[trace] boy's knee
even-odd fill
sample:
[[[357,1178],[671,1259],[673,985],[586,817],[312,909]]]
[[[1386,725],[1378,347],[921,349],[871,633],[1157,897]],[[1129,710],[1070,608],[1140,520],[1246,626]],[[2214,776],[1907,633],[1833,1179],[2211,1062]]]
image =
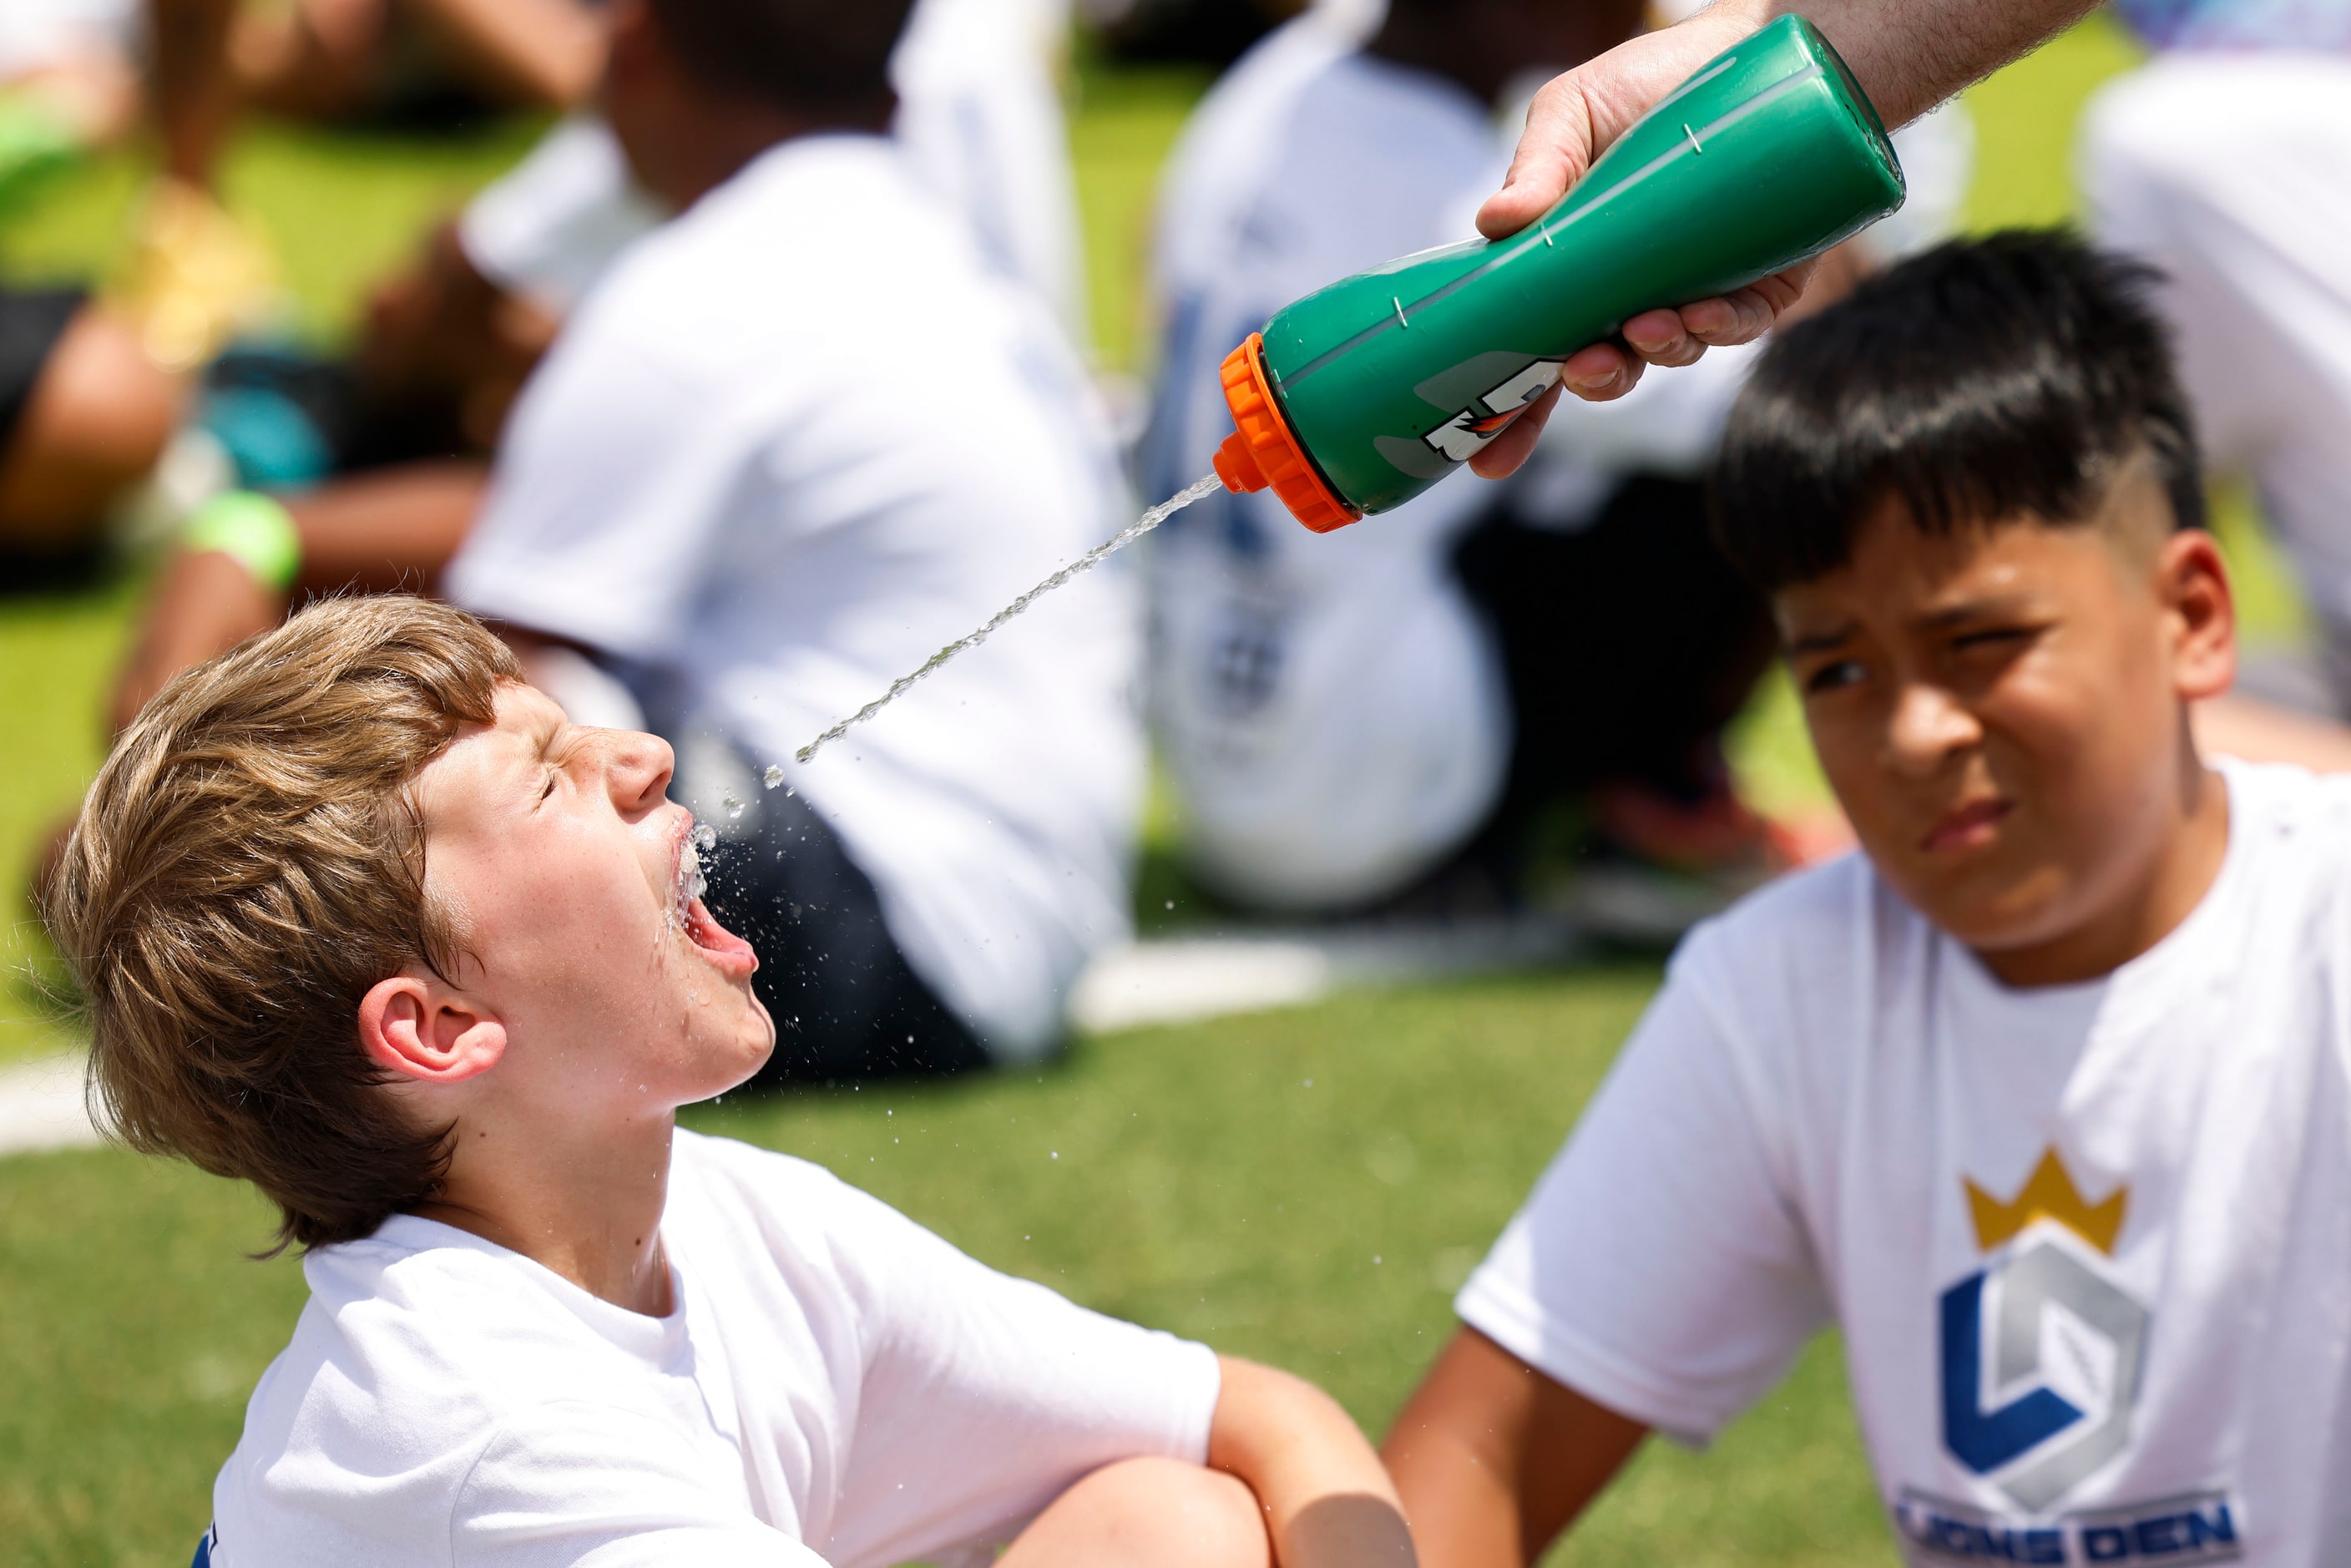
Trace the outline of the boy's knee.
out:
[[[1071,1487],[1048,1511],[1049,1520],[1058,1516],[1057,1539],[1089,1538],[1096,1563],[1192,1568],[1270,1568],[1271,1554],[1261,1508],[1251,1489],[1230,1474],[1173,1459],[1146,1457],[1105,1466]]]
[[[128,329],[91,307],[83,308],[53,347],[24,409],[14,438],[0,457],[0,528],[26,538],[67,537],[90,525],[116,494],[149,471],[169,438],[179,413],[179,389],[147,360]]]

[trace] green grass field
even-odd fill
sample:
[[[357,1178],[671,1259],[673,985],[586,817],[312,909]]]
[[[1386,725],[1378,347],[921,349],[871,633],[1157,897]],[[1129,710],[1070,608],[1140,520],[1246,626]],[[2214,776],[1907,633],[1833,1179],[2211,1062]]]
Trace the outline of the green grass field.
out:
[[[944,1089],[821,1095],[704,1108],[690,1123],[819,1159],[997,1265],[1045,1280],[1081,1300],[1286,1365],[1325,1383],[1376,1433],[1450,1323],[1447,1299],[1572,1124],[1656,982],[1654,966],[1627,964],[1330,1001],[1315,1007],[1091,1040],[1046,1073]],[[268,1229],[250,1195],[185,1170],[97,1150],[0,1160],[0,1556],[26,1564],[178,1564],[208,1516],[209,1479],[236,1437],[246,1392],[286,1335],[303,1295],[294,1263],[246,1261]],[[1653,1444],[1558,1557],[1566,1563],[1884,1564],[1895,1557],[1862,1462],[1834,1341],[1823,1340],[1782,1385],[1705,1456]],[[16,763],[0,779],[0,892],[9,914],[0,1060],[68,1047],[71,1037],[43,1003],[43,956],[19,893],[33,834],[68,808],[99,757],[98,695],[120,653],[140,586],[128,579],[71,592],[0,598],[0,725]],[[279,245],[304,332],[332,338],[367,280],[399,257],[423,223],[516,154],[526,131],[453,144],[258,131],[239,149],[228,190]],[[1152,175],[1201,78],[1193,74],[1081,72],[1075,136],[1099,342],[1111,363],[1133,365],[1148,336],[1137,292]],[[2111,26],[2096,21],[1977,89],[1984,174],[1970,210],[1976,224],[2062,220],[2072,208],[2064,147],[2083,96],[2131,56]],[[127,162],[93,171],[0,237],[0,271],[20,277],[102,267],[137,180]],[[1818,791],[1784,688],[1772,688],[1740,730],[1740,765],[1761,794],[1782,800]],[[2293,599],[2256,554],[2264,625],[2291,626]]]

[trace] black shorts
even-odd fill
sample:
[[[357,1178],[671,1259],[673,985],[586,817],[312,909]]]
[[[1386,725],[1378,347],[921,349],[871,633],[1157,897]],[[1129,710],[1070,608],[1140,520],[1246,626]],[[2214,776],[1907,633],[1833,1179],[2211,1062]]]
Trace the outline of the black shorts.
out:
[[[1503,788],[1491,811],[1458,850],[1391,901],[1400,909],[1482,912],[1516,904],[1537,828],[1554,804],[1606,782],[1635,783],[1672,798],[1703,798],[1718,775],[1719,737],[1768,666],[1777,643],[1765,599],[1734,572],[1711,538],[1700,485],[1644,476],[1628,480],[1583,527],[1565,530],[1532,525],[1516,515],[1508,497],[1464,535],[1454,559],[1462,586],[1495,634],[1512,713],[1513,743]]]
[[[0,287],[0,455],[5,454],[34,391],[60,339],[87,298],[86,290],[72,288],[26,290]]]
[[[945,1075],[987,1066],[986,1050],[907,964],[886,926],[875,889],[823,821],[799,798],[781,789],[759,789],[748,831],[731,834],[703,856],[708,883],[704,901],[719,922],[749,942],[761,961],[753,987],[777,1025],[777,1047],[758,1081],[769,1083],[844,1082],[890,1077]]]
[[[1715,739],[1740,709],[1773,655],[1777,638],[1765,598],[1736,573],[1711,538],[1702,485],[1640,475],[1625,482],[1588,524],[1567,531],[1530,525],[1514,514],[1509,496],[1464,536],[1454,559],[1459,580],[1497,635],[1513,716],[1514,742],[1507,794],[1522,802],[1614,780],[1641,783],[1673,795],[1700,786]]]

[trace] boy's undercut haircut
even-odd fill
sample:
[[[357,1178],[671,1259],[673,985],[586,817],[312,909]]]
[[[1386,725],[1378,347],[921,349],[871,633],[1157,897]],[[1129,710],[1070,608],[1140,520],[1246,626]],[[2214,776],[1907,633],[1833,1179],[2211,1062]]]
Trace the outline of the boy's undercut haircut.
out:
[[[171,682],[121,737],[90,791],[47,901],[48,927],[82,984],[92,1035],[90,1091],[100,1122],[138,1150],[180,1156],[212,1173],[251,1181],[281,1209],[280,1243],[311,1247],[367,1236],[388,1216],[433,1198],[446,1173],[448,1129],[413,1128],[402,1118],[357,1040],[356,1008],[373,984],[422,962],[446,977],[462,952],[455,917],[426,894],[423,834],[410,786],[465,724],[490,724],[498,686],[521,678],[510,652],[468,614],[416,598],[390,596],[324,602]]]
[[[1712,476],[1716,535],[1732,564],[1767,592],[1817,579],[1847,564],[1862,523],[1890,496],[1922,530],[1936,535],[2029,513],[2053,523],[2081,523],[2095,516],[2119,464],[2141,449],[2152,455],[2179,528],[2203,526],[2204,499],[2190,409],[2176,373],[2168,333],[2148,300],[2159,274],[2055,231],[2015,230],[1941,246],[1863,282],[1849,298],[1775,336],[1733,409]]]
[[[910,11],[913,0],[647,0],[660,31],[690,77],[715,89],[822,120],[861,125],[885,112],[892,99],[889,63]]]

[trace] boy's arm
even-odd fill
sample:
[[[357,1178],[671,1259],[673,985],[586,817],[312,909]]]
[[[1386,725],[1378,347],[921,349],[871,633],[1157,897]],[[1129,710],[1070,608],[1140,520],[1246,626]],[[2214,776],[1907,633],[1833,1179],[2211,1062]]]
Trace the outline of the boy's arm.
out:
[[[1425,1568],[1519,1568],[1534,1562],[1626,1461],[1648,1430],[1538,1372],[1476,1331],[1464,1327],[1446,1347],[1393,1427],[1382,1451],[1404,1503]]]
[[[1220,1356],[1221,1385],[1210,1433],[1207,1462],[1247,1483],[1259,1501],[1279,1568],[1416,1568],[1415,1548],[1394,1486],[1373,1449],[1349,1416],[1330,1396],[1301,1379],[1258,1364]]]

